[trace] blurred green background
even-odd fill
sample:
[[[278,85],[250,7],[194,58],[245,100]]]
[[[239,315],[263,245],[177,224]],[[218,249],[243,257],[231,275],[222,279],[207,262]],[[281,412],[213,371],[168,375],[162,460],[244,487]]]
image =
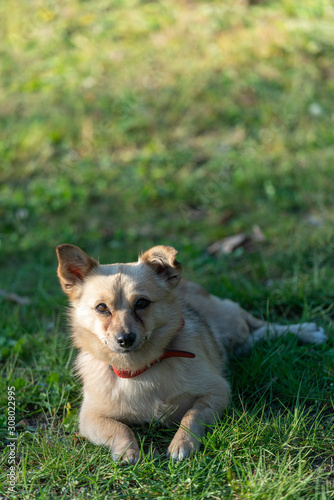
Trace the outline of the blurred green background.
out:
[[[7,386],[16,387],[17,459],[17,499],[184,498],[328,499],[333,493],[333,414],[334,192],[334,8],[332,0],[205,0],[150,1],[146,0],[7,0],[0,3],[0,403],[0,445],[7,446]],[[195,459],[174,465],[163,458],[172,433],[153,424],[137,433],[146,459],[134,469],[114,465],[107,451],[77,438],[77,412],[81,401],[80,386],[73,369],[74,350],[71,346],[65,320],[66,300],[57,281],[55,245],[66,242],[76,244],[104,263],[134,261],[139,252],[159,243],[176,246],[186,277],[197,281],[213,293],[236,300],[258,317],[280,322],[315,321],[327,332],[328,340],[323,346],[299,345],[293,336],[260,345],[246,358],[229,362],[233,401]],[[265,236],[226,254],[210,254],[209,246],[227,236],[251,233],[257,225]],[[0,492],[7,494],[8,450],[0,455]],[[29,299],[24,306],[3,296],[7,291]]]
[[[29,331],[29,319],[49,317],[64,306],[56,277],[55,245],[66,242],[76,244],[105,262],[133,260],[142,251],[155,244],[167,243],[176,247],[187,274],[220,295],[226,295],[263,314],[269,309],[290,316],[327,310],[333,299],[333,285],[334,85],[334,10],[331,0],[249,2],[245,1],[183,1],[97,0],[93,2],[73,0],[9,0],[1,4],[1,86],[0,95],[1,141],[0,234],[3,289],[30,297],[34,306],[28,309],[23,328]],[[205,249],[218,239],[241,232],[250,233],[254,225],[259,225],[267,240],[248,249],[241,247],[229,255],[210,256]]]

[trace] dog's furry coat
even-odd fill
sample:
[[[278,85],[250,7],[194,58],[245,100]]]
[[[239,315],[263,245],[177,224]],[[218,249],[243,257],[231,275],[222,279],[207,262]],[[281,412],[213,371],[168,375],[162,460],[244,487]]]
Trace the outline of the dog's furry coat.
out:
[[[78,349],[77,368],[82,379],[84,396],[80,414],[80,433],[93,442],[109,447],[115,460],[120,459],[135,463],[139,457],[139,448],[133,433],[128,425],[151,422],[158,419],[168,424],[177,421],[181,422],[166,454],[177,460],[187,457],[198,449],[206,426],[213,423],[226,407],[230,398],[230,388],[224,374],[228,352],[241,353],[248,351],[254,342],[267,336],[282,335],[289,331],[296,334],[304,342],[322,343],[326,338],[324,332],[313,323],[284,326],[267,324],[249,314],[237,304],[229,300],[222,300],[205,292],[200,286],[181,280],[181,266],[176,259],[176,250],[166,246],[154,247],[143,254],[136,263],[107,265],[100,265],[77,247],[65,244],[56,247],[59,262],[58,275],[63,289],[68,295],[72,306],[70,316],[74,342]],[[156,363],[167,349],[175,351],[189,351],[196,356],[192,359],[172,357]],[[116,376],[117,371],[124,371],[126,379]]]

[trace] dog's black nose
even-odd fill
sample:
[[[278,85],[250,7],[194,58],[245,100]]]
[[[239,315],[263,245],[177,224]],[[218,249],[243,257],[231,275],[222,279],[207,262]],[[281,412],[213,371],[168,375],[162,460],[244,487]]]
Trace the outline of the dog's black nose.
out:
[[[120,333],[116,335],[116,340],[119,345],[123,348],[127,348],[133,345],[136,339],[136,334],[131,332],[129,333]]]

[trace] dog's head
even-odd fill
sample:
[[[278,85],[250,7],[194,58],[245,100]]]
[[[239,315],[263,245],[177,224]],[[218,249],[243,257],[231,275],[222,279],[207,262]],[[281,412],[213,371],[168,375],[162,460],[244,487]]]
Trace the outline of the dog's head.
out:
[[[137,263],[101,265],[76,246],[65,244],[57,246],[58,265],[58,275],[62,288],[69,298],[72,307],[71,314],[72,331],[75,343],[80,348],[91,353],[96,357],[118,368],[136,370],[156,360],[163,352],[182,324],[182,317],[177,290],[181,277],[181,265],[176,259],[177,250],[167,246],[156,246],[141,255]]]

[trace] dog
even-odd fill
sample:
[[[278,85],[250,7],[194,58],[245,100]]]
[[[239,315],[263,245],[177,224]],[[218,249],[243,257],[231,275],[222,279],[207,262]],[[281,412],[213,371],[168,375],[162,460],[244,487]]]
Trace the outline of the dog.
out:
[[[176,259],[177,251],[169,246],[155,246],[141,255],[136,263],[101,265],[78,247],[63,243],[56,248],[59,264],[57,271],[61,286],[70,300],[70,319],[73,341],[79,352],[75,365],[83,383],[83,399],[79,420],[79,433],[95,444],[108,447],[114,460],[126,461],[133,464],[139,460],[140,451],[135,436],[129,425],[148,423],[156,419],[168,425],[181,422],[167,450],[167,456],[179,461],[193,455],[199,448],[207,426],[214,423],[228,405],[231,397],[230,386],[225,374],[228,353],[240,355],[249,351],[254,343],[262,339],[293,333],[303,342],[323,343],[326,338],[325,332],[314,323],[304,323],[285,326],[267,323],[254,317],[231,300],[223,300],[208,293],[198,285],[181,279],[182,266]]]

